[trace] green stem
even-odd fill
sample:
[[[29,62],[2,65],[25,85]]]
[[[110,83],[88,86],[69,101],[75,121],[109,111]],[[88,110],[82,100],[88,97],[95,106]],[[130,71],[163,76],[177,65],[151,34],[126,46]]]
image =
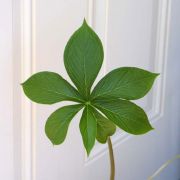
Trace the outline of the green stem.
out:
[[[109,154],[110,160],[111,172],[110,176],[110,180],[114,180],[115,178],[115,165],[114,156],[112,143],[110,138],[109,136],[108,141]]]

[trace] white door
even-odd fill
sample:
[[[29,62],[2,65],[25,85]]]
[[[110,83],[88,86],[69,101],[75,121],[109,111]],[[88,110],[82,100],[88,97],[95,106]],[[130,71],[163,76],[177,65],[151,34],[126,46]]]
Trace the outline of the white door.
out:
[[[39,71],[45,70],[58,72],[69,80],[63,64],[63,53],[65,45],[71,35],[81,24],[84,17],[100,36],[104,44],[105,54],[104,65],[98,79],[114,68],[122,66],[137,66],[152,71],[161,73],[152,91],[142,100],[137,101],[146,111],[155,130],[143,136],[135,136],[129,135],[119,130],[112,138],[114,149],[116,165],[116,180],[145,180],[166,161],[180,152],[179,130],[180,124],[180,83],[179,79],[180,75],[179,69],[180,65],[180,37],[179,33],[180,25],[180,0],[174,0],[81,0],[13,0],[0,1],[1,15],[0,19],[1,23],[6,29],[0,29],[0,37],[6,39],[7,45],[4,50],[4,44],[0,44],[0,55],[1,59],[0,72],[0,81],[4,89],[0,89],[1,95],[1,116],[2,121],[0,134],[2,140],[0,169],[0,176],[7,180],[109,180],[109,161],[107,145],[96,144],[89,158],[86,157],[79,130],[79,113],[71,123],[66,140],[62,145],[53,147],[44,132],[44,126],[47,118],[53,111],[67,103],[60,103],[52,106],[32,104],[24,95],[19,84],[32,74]],[[174,163],[158,176],[158,180],[178,180],[180,176],[180,167],[179,163]]]

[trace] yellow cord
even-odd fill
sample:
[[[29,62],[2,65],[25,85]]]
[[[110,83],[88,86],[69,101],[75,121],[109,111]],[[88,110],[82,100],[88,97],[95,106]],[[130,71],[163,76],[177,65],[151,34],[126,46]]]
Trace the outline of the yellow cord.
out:
[[[148,178],[148,180],[152,180],[159,174],[170,164],[176,160],[180,158],[180,155],[176,155],[176,156],[164,163],[153,175]]]

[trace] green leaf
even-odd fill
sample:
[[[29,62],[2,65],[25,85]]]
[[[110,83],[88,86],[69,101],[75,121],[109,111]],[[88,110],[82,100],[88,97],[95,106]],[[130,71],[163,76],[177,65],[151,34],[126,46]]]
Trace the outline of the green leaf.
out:
[[[53,72],[40,72],[33,75],[26,81],[22,84],[24,92],[28,98],[37,103],[46,104],[51,104],[66,100],[68,100],[78,102],[82,102],[82,99],[77,90],[73,87],[65,80],[58,74]]]
[[[94,108],[94,114],[96,118],[97,122],[97,133],[96,138],[99,142],[104,144],[105,143],[107,142],[107,138],[110,136],[111,136],[115,133],[116,129],[116,127],[112,121],[111,121],[106,118],[96,110]]]
[[[53,113],[51,114],[46,123],[45,127],[45,131],[47,136],[54,145],[58,145],[62,143],[65,139],[69,125],[72,119],[76,114],[83,106],[81,105],[72,105],[68,106],[65,106],[57,110]]]
[[[82,136],[83,142],[88,155],[90,154],[90,152],[94,145],[97,131],[97,124],[96,119],[93,113],[93,111],[90,106],[86,106],[84,110],[81,118],[79,128],[80,126],[80,131]]]
[[[92,104],[95,106],[104,114],[105,114],[108,119],[110,120],[120,128],[129,133],[137,135],[146,133],[151,130],[153,129],[148,120],[148,118],[146,114],[143,109],[142,109],[138,106],[130,101],[118,99],[116,100],[107,99],[105,100],[97,100]]]
[[[99,82],[94,89],[92,93],[92,99],[94,99],[98,97],[113,98],[120,98],[128,100],[133,100],[141,98],[146,95],[151,88],[154,82],[154,81],[158,74],[152,73],[148,71],[141,69],[133,67],[123,67],[114,70],[109,73],[101,80]]]
[[[68,42],[65,48],[64,57],[64,61],[65,67],[69,76],[76,86],[81,94],[87,99],[88,98],[90,94],[90,90],[93,83],[96,78],[99,71],[101,67],[103,60],[103,49],[102,44],[100,40],[96,34],[87,24],[85,20],[84,21],[82,25],[72,36]]]

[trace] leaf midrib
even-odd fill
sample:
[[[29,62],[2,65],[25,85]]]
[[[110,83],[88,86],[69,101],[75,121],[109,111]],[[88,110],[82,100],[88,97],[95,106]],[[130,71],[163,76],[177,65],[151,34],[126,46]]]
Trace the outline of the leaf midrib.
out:
[[[68,98],[79,100],[81,102],[82,102],[84,101],[80,99],[72,96],[68,96],[62,93],[57,92],[59,91],[47,90],[47,92],[51,92],[65,97]]]
[[[101,108],[109,112],[118,116],[119,116],[119,114],[110,110],[105,108],[101,106],[99,106]],[[130,128],[128,127],[127,126],[123,121],[122,119],[122,123],[123,123],[125,127],[127,127],[128,130]],[[97,107],[98,108],[98,104]]]
[[[94,95],[93,99],[94,99],[99,97],[105,95],[109,94],[109,92],[115,91],[126,86],[132,82],[128,82],[119,87],[115,88],[112,89],[114,90],[110,90],[100,94],[99,92],[95,97]],[[148,78],[138,79],[137,81],[133,81],[133,83],[136,83],[143,80],[147,79],[151,79],[151,77],[146,77]]]
[[[132,129],[130,128],[126,125],[126,124],[123,119],[129,120],[127,117],[123,116],[121,116],[120,120],[121,118],[121,121],[127,129]],[[109,112],[118,116],[120,116],[118,113],[114,112],[99,105],[99,107]],[[131,121],[133,121],[137,124],[141,124],[135,120],[134,121],[131,117]],[[98,105],[96,103],[96,105],[98,109]],[[132,131],[134,131],[133,129]],[[141,125],[142,127],[142,124]]]

